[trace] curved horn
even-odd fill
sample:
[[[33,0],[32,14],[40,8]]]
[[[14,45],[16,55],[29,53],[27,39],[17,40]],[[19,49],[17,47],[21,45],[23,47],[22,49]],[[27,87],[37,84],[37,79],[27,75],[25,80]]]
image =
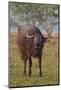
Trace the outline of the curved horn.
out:
[[[33,38],[33,34],[32,36],[30,35],[28,35],[28,32],[26,36],[28,38]]]

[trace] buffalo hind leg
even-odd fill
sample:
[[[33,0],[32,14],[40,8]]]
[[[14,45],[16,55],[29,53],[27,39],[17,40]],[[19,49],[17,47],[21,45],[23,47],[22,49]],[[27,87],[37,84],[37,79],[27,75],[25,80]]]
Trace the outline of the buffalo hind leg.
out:
[[[31,71],[32,61],[30,56],[29,61],[29,76],[31,76]]]
[[[40,78],[42,76],[41,65],[42,53],[41,55],[38,59],[39,63],[40,74]]]

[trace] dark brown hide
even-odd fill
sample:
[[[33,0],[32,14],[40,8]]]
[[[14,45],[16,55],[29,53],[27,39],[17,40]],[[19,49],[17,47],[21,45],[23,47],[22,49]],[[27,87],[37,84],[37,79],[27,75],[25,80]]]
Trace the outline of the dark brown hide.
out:
[[[18,28],[17,37],[17,43],[18,45],[20,53],[21,51],[22,58],[24,62],[24,74],[26,74],[26,63],[28,59],[29,61],[29,76],[31,76],[31,70],[32,62],[31,58],[33,57],[36,58],[37,56],[38,59],[40,71],[40,77],[42,74],[41,69],[41,65],[42,51],[43,47],[45,38],[43,36],[39,29],[37,27],[30,25],[26,26],[25,26]]]

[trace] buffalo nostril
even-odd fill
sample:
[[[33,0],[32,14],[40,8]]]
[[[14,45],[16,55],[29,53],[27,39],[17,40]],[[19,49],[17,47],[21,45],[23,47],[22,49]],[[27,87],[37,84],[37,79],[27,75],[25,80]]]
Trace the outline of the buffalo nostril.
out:
[[[37,42],[36,46],[40,46],[39,42],[38,44]]]
[[[35,49],[41,48],[40,47],[40,43],[38,43],[35,45]]]

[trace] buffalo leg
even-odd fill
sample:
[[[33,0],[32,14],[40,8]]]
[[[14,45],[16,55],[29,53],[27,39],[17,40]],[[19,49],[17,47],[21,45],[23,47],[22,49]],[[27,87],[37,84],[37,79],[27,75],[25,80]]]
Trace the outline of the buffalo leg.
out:
[[[24,75],[26,75],[26,64],[27,60],[25,60],[24,63]]]
[[[39,63],[40,72],[40,76],[42,76],[41,65],[42,53],[41,55],[38,59]]]
[[[29,76],[31,76],[31,71],[32,61],[30,56],[29,61]]]

